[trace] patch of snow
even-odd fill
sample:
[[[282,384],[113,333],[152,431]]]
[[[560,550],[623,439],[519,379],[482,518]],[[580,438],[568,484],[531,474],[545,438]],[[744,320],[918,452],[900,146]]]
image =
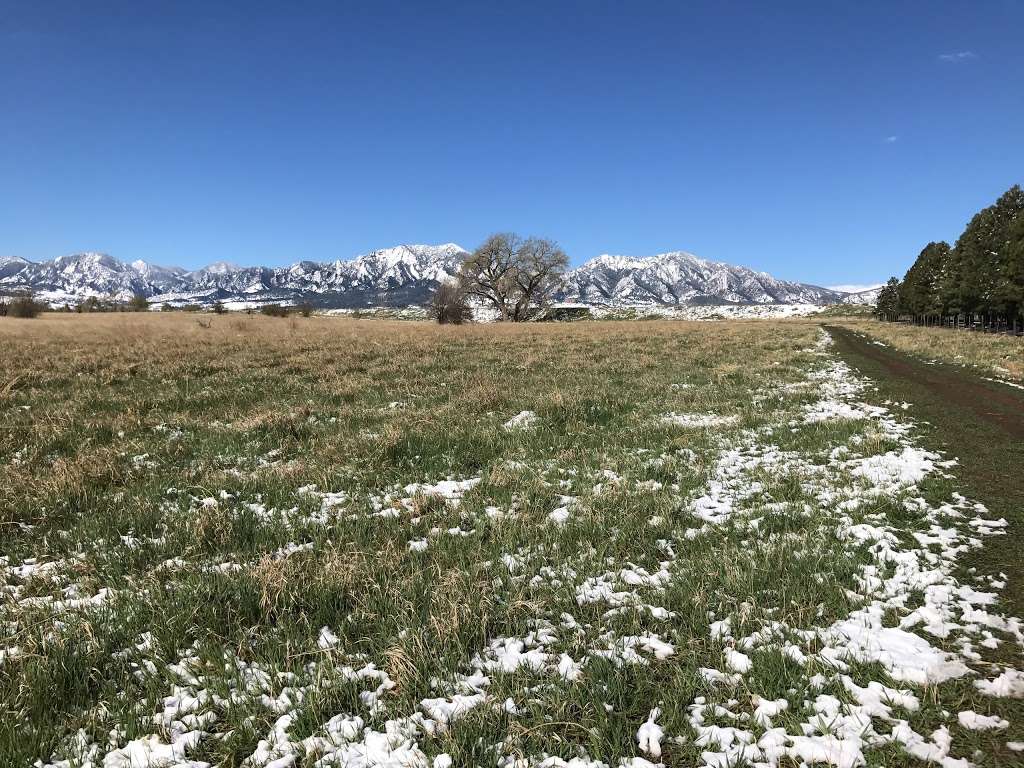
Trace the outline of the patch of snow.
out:
[[[507,431],[524,430],[533,428],[539,421],[537,414],[532,411],[524,410],[511,418],[503,424],[503,428]]]

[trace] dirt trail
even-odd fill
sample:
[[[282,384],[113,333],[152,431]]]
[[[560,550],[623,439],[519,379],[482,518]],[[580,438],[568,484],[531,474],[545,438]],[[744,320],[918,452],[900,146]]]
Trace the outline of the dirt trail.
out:
[[[943,364],[930,364],[917,360],[844,327],[825,325],[835,341],[836,350],[849,365],[874,381],[882,398],[912,403],[910,413],[922,426],[922,443],[960,461],[955,473],[964,493],[983,502],[994,514],[1004,516],[1011,523],[1007,535],[987,539],[985,547],[967,563],[990,573],[1003,572],[1011,578],[1002,596],[1012,614],[1024,616],[1024,493],[1024,392],[997,382],[989,382],[967,371]]]
[[[841,349],[867,359],[883,367],[892,376],[906,379],[915,384],[926,387],[949,402],[951,407],[968,410],[977,417],[1002,427],[1009,436],[1024,440],[1024,390],[1017,390],[1004,384],[987,381],[971,374],[945,365],[924,363],[886,346],[876,343],[846,328],[825,325]]]

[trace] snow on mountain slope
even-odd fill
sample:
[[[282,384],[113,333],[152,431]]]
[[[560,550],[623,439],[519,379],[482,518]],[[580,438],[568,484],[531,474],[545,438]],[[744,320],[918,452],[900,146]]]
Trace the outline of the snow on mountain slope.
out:
[[[841,299],[841,303],[846,304],[873,305],[877,303],[879,294],[883,286],[877,287],[855,292],[848,293]]]
[[[38,263],[29,262],[15,274],[0,279],[0,288],[7,290],[18,289],[31,289],[42,299],[55,304],[70,300],[76,301],[89,296],[112,296],[119,300],[128,300],[135,292],[146,292],[146,281],[133,267],[106,254],[88,252],[58,257],[50,261]]]
[[[31,263],[23,258],[14,256],[0,256],[0,281],[4,280],[12,277]]]
[[[8,256],[0,264],[0,292],[31,290],[51,304],[74,303],[92,295],[125,301],[135,294],[144,294],[154,303],[171,302],[176,304],[193,302],[240,301],[255,303],[308,301],[325,306],[405,305],[422,303],[440,280],[455,275],[466,253],[460,246],[452,243],[441,245],[406,245],[374,251],[349,261],[319,262],[304,261],[282,268],[242,267],[222,261],[194,271],[161,267],[139,260],[128,264],[105,254],[81,253],[36,263]]]
[[[589,261],[569,274],[563,296],[564,300],[618,306],[638,305],[739,304],[800,303],[825,304],[841,301],[842,294],[821,287],[778,280],[767,274],[743,267],[705,260],[683,251],[677,251],[644,258],[603,255]]]
[[[221,301],[250,306],[273,302],[292,303],[309,302],[317,306],[349,309],[378,306],[397,307],[423,304],[440,281],[455,276],[468,252],[455,243],[436,245],[404,245],[373,251],[350,260],[326,262],[300,261],[286,267],[242,267],[222,261],[194,271],[156,266],[142,260],[126,263],[102,253],[80,253],[36,263],[13,257],[0,258],[0,293],[28,289],[52,304],[75,303],[90,295],[125,301],[135,294],[143,294],[153,303],[210,303]],[[811,285],[778,280],[768,274],[743,267],[701,259],[689,253],[678,251],[647,257],[602,255],[569,272],[558,300],[610,307],[672,307],[700,305],[830,304],[854,300],[862,294],[848,294]]]

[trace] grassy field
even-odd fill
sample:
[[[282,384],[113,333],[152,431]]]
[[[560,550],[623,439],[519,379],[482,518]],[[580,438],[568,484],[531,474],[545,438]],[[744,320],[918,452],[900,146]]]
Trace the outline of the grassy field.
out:
[[[946,328],[916,326],[882,322],[873,318],[842,318],[841,324],[867,334],[899,350],[926,361],[937,360],[975,369],[980,375],[1020,383],[1024,382],[1024,338],[1003,335],[951,330]]]
[[[956,561],[1006,529],[959,490],[955,466],[920,447],[904,407],[882,401],[838,359],[815,321],[708,323],[638,322],[450,328],[407,322],[138,314],[0,321],[0,764],[108,768],[174,766],[474,766],[575,768],[770,764],[1007,766],[1024,755],[1022,625],[999,611],[1000,575],[960,569]]]

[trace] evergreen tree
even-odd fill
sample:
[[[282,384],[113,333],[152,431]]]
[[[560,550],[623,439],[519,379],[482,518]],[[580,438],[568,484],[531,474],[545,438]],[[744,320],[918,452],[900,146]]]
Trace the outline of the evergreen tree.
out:
[[[893,315],[898,314],[900,309],[899,302],[900,281],[895,277],[891,277],[884,287],[880,290],[876,306],[877,313],[882,316]]]
[[[1014,315],[1020,310],[1014,298],[1019,290],[1019,282],[1014,279],[1013,244],[1017,222],[1024,213],[1024,190],[1015,185],[990,206],[974,216],[956,243],[950,271],[945,280],[944,293],[952,310],[967,313]]]
[[[991,277],[991,310],[1012,321],[1024,312],[1024,193],[1020,186],[1013,186],[996,204],[996,221],[998,228],[994,234],[994,273]]]
[[[1016,327],[1020,327],[1024,318],[1024,215],[1019,215],[1009,230],[1009,240],[1006,247],[1007,257],[1005,261],[1005,271],[997,288],[997,300],[1007,307],[1006,316],[1008,321]]]
[[[916,315],[939,314],[943,312],[944,306],[939,288],[939,282],[948,264],[951,249],[947,242],[931,242],[921,252],[904,277],[899,289],[899,305],[900,311]]]
[[[947,314],[960,314],[966,311],[960,288],[963,279],[964,267],[961,250],[954,246],[947,257],[945,268],[939,277],[937,289],[940,303]]]

